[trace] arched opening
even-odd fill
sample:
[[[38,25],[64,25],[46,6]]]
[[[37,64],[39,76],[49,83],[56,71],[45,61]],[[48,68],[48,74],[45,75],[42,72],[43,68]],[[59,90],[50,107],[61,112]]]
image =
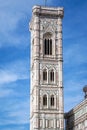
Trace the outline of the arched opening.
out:
[[[50,81],[53,82],[54,82],[54,70],[51,70],[50,73]]]
[[[51,106],[54,106],[54,95],[52,95],[50,101]]]
[[[47,81],[47,70],[45,68],[43,71],[43,81]]]
[[[47,95],[44,95],[43,98],[43,106],[47,106]]]
[[[44,36],[44,55],[52,55],[52,35],[50,33],[46,33]]]

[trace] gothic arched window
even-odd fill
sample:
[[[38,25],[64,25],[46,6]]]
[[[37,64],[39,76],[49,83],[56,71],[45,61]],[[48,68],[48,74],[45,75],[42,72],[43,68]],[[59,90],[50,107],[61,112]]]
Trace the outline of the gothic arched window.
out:
[[[44,55],[52,55],[52,43],[53,45],[52,41],[53,43],[52,38],[52,34],[50,32],[46,32],[48,33],[45,33],[43,37],[44,37],[44,42],[43,45],[44,43],[43,48]]]
[[[43,71],[43,81],[47,81],[47,70],[45,68]]]
[[[50,101],[51,106],[54,106],[54,95],[52,95]]]
[[[54,82],[54,70],[51,70],[50,73],[50,81],[53,82]]]
[[[47,95],[44,95],[43,98],[43,106],[47,106]]]
[[[52,39],[45,39],[44,42],[44,54],[47,55],[52,55]]]

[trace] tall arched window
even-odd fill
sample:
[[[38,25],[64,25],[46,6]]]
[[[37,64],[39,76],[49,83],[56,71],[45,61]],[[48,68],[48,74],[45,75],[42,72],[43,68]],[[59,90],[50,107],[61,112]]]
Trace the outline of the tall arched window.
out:
[[[43,106],[47,106],[47,95],[44,95],[43,98]]]
[[[54,106],[54,95],[52,95],[50,101],[51,106]]]
[[[44,42],[44,54],[47,55],[52,55],[52,39],[45,39]]]
[[[47,70],[45,68],[43,71],[43,81],[47,81]]]
[[[45,33],[43,37],[44,37],[44,44],[43,42],[44,46],[43,44],[44,52],[43,50],[45,56],[46,55],[52,55],[52,43],[53,45],[52,40],[52,34],[50,32],[46,32],[48,33]]]
[[[54,82],[54,70],[51,70],[50,73],[50,81],[53,82]]]

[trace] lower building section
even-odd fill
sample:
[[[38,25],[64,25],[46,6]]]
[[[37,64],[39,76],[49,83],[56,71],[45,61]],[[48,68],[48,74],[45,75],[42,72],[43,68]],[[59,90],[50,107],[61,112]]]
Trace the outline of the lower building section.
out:
[[[66,130],[87,130],[87,99],[86,99],[78,105],[70,111],[69,112],[65,114],[65,118]]]
[[[43,128],[50,129],[62,129],[63,127],[63,120],[62,116],[60,120],[59,117],[56,115],[54,115],[50,114],[52,115],[48,114],[46,115],[42,115],[45,117],[40,118],[40,128],[43,129]]]
[[[65,130],[63,129],[64,127],[64,118],[63,114],[50,114],[42,113],[44,114],[40,114],[35,116],[31,119],[31,126],[32,128],[30,129],[34,130],[38,129],[36,130],[45,130],[43,129],[48,130],[50,130],[48,129],[53,130]]]

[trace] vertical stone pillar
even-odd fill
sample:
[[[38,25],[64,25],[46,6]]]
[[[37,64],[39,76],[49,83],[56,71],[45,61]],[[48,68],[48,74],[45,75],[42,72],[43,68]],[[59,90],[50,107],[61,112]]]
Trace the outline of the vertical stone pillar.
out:
[[[34,51],[35,49],[34,55],[37,59],[37,56],[39,59],[39,48],[40,42],[39,44],[40,38],[40,27],[39,16],[35,15],[34,16],[34,49],[35,47]]]
[[[34,65],[34,69],[33,67],[34,75],[34,79],[32,79],[32,82],[34,82],[34,91],[33,89],[34,93],[33,94],[34,98],[34,102],[33,106],[30,107],[34,107],[33,113],[35,113],[33,114],[37,116],[33,119],[35,120],[34,126],[35,128],[33,129],[39,129],[39,94],[40,96],[39,92],[39,88],[40,74],[39,76],[40,72],[39,57],[40,53],[39,49],[40,45],[40,35],[39,37],[40,33],[39,16],[35,14],[32,15],[34,15],[33,18],[33,25],[34,23],[33,30],[33,39],[34,43],[33,44],[33,48],[34,48],[32,53],[33,55],[34,61],[33,59]]]
[[[43,119],[43,129],[45,129],[45,116]]]
[[[54,128],[58,127],[57,126],[56,123],[56,117],[54,120]]]
[[[64,123],[63,117],[64,119],[63,115],[64,111],[64,106],[63,93],[63,60],[62,47],[62,19],[60,16],[58,19],[58,58],[59,72],[59,113],[61,114],[62,118],[63,119],[59,122],[61,123],[62,122],[62,126],[60,125],[61,130],[63,127],[64,129],[64,125],[63,121]]]
[[[34,69],[35,74],[34,72],[35,80],[34,81],[36,86],[40,85],[39,84],[40,79],[39,81],[40,73],[39,66],[40,68],[39,63],[39,59],[35,59],[34,63],[35,61],[35,71]]]
[[[58,58],[59,72],[59,112],[61,110],[62,113],[63,111],[63,102],[64,104],[63,99],[63,88],[62,90],[63,86],[63,67],[62,69],[63,65],[63,60],[62,47],[62,19],[60,16],[58,19]],[[62,106],[62,110],[61,108]]]
[[[40,53],[39,49],[40,45],[40,29],[39,16],[35,14],[34,17],[34,24],[33,22],[34,26],[34,51],[36,51],[32,53],[34,53],[34,58],[35,66],[34,70],[35,68],[35,74],[34,72],[35,76],[35,82],[34,80],[36,88],[36,93],[35,91],[36,97],[35,95],[36,99],[36,103],[35,101],[36,104],[35,107],[37,108],[35,108],[38,113],[39,108],[39,104],[38,106],[39,100],[39,88],[38,87],[40,79],[39,77],[40,77],[39,73],[40,75],[39,62],[39,57]]]
[[[40,84],[38,83],[39,81],[39,57],[40,53],[39,49],[40,45],[40,27],[39,16],[35,15],[34,16],[34,51],[36,52],[33,52],[34,54],[35,65],[36,75],[35,74],[36,78],[35,76],[36,81],[36,85]]]
[[[63,126],[64,123],[62,119],[60,119],[60,130],[64,130],[64,124]]]
[[[62,73],[62,67],[63,61],[62,48],[62,18],[60,16],[58,19],[58,58],[59,72],[59,87],[63,87],[63,83],[61,82],[63,82]]]
[[[47,108],[50,108],[50,98],[48,94],[47,101]]]

